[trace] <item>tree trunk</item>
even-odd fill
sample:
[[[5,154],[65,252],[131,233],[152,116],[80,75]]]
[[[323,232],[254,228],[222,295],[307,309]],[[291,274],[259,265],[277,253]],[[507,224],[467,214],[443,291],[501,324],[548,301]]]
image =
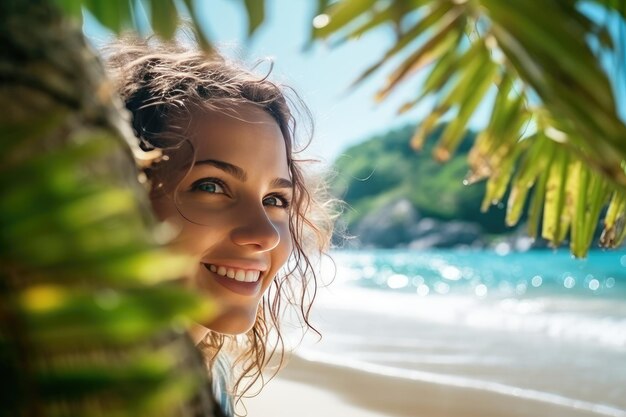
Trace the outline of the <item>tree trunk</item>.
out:
[[[124,343],[104,331],[91,338],[70,337],[76,329],[93,330],[98,324],[89,317],[101,317],[102,309],[116,311],[113,305],[121,299],[132,308],[143,292],[141,284],[99,279],[107,262],[96,267],[82,261],[88,245],[108,244],[107,249],[125,246],[100,232],[127,230],[140,254],[138,241],[148,250],[157,247],[151,231],[153,225],[145,188],[138,179],[136,164],[142,157],[112,86],[106,79],[102,65],[87,46],[79,27],[63,17],[50,0],[3,0],[0,4],[0,209],[0,365],[4,387],[0,392],[1,407],[9,416],[83,416],[140,415],[146,410],[152,410],[149,415],[209,416],[217,409],[210,393],[206,370],[199,353],[184,331],[177,330],[170,324],[162,324],[140,341],[131,334]],[[78,190],[91,190],[96,185],[109,189],[131,191],[134,206],[116,216],[109,214],[104,229],[89,230],[90,218],[98,215],[98,210],[74,211],[71,224],[62,223],[67,213],[64,198]],[[148,355],[161,351],[176,352],[171,367],[160,371],[165,381],[145,378],[155,375],[160,363],[147,370],[140,366],[135,371],[132,361],[136,354]],[[171,394],[179,387],[142,397],[142,408],[137,408],[138,393],[149,382],[162,387],[170,375],[194,381],[194,388],[179,394]],[[108,150],[100,156],[80,159],[75,152],[96,139],[105,142]],[[175,308],[164,310],[168,305],[150,305],[145,303],[139,306],[146,321],[169,310],[173,319],[177,314]],[[85,309],[66,316],[47,314],[51,311],[73,311],[70,300]],[[66,159],[78,168],[65,172],[64,152],[74,157]],[[143,284],[146,291],[171,283]],[[48,155],[54,155],[59,166],[49,167]],[[58,329],[48,326],[36,327],[42,323],[56,323]],[[205,400],[199,400],[198,387],[203,390]],[[127,359],[131,366],[115,367]],[[124,385],[125,393],[115,389],[117,384]],[[43,192],[50,203],[40,203]],[[36,210],[36,216],[27,216],[28,210]],[[43,344],[42,340],[57,341]]]

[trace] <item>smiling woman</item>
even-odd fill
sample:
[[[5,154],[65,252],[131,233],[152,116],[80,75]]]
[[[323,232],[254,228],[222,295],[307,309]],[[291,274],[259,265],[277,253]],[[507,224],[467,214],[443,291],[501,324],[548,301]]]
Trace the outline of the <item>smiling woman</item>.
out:
[[[291,215],[290,204],[294,193],[284,139],[276,120],[256,104],[246,103],[232,108],[228,114],[210,110],[195,122],[189,138],[195,149],[195,162],[188,174],[177,186],[173,199],[166,193],[152,199],[158,217],[175,223],[182,230],[174,243],[186,253],[197,256],[201,265],[192,283],[195,288],[212,296],[219,303],[221,315],[206,327],[224,334],[242,334],[253,326],[260,299],[288,259],[293,247],[289,226]]]
[[[321,188],[311,186],[306,180],[295,147],[295,120],[290,105],[283,88],[263,77],[251,73],[215,54],[208,56],[173,44],[124,38],[107,49],[109,67],[132,118],[132,125],[144,151],[161,150],[161,155],[145,172],[150,182],[151,203],[157,218],[174,226],[177,234],[170,244],[173,249],[191,256],[197,266],[185,284],[217,303],[220,311],[211,321],[194,325],[191,334],[203,351],[214,377],[214,388],[226,415],[233,415],[233,398],[239,398],[258,380],[263,380],[263,371],[274,354],[278,354],[282,363],[282,341],[280,320],[285,306],[296,306],[303,322],[309,327],[308,316],[317,284],[314,262],[327,249],[332,228],[331,216]]]

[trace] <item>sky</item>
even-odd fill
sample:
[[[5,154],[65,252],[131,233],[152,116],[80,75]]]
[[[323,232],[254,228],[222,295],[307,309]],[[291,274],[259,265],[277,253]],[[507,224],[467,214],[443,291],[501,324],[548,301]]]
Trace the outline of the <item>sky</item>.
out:
[[[433,104],[431,100],[425,100],[409,112],[398,117],[397,110],[401,105],[415,97],[425,76],[424,71],[403,84],[382,103],[376,104],[373,97],[402,55],[398,59],[390,61],[364,82],[352,89],[348,88],[368,67],[379,60],[394,42],[391,27],[382,26],[353,41],[349,41],[337,47],[330,47],[327,42],[317,41],[305,51],[309,38],[316,2],[312,0],[266,0],[266,20],[250,40],[247,36],[247,22],[242,0],[196,0],[197,5],[208,5],[198,8],[203,27],[214,43],[227,55],[242,59],[252,65],[260,59],[265,59],[256,69],[264,75],[270,67],[269,59],[274,63],[270,78],[293,87],[312,111],[315,129],[312,143],[306,151],[307,156],[317,158],[329,164],[344,154],[348,147],[373,136],[412,123],[419,123],[430,111]],[[92,18],[85,16],[84,32],[97,47],[111,35]],[[470,122],[470,127],[479,128],[488,121],[495,89],[493,89]],[[605,13],[586,6],[585,11],[593,19],[599,22],[605,21]],[[621,114],[626,121],[626,99],[619,97]],[[618,24],[609,24],[617,36]],[[603,59],[605,66],[610,69],[612,64],[607,59]]]
[[[226,54],[242,59],[253,65],[258,59],[271,58],[274,65],[270,78],[293,87],[312,111],[315,127],[313,140],[305,154],[330,164],[351,145],[378,134],[383,134],[391,129],[420,121],[429,113],[432,103],[426,102],[399,118],[396,111],[401,105],[410,100],[417,94],[423,75],[403,83],[401,90],[391,95],[388,100],[380,104],[375,103],[373,97],[393,67],[389,65],[383,66],[379,72],[355,88],[349,89],[354,80],[372,64],[378,61],[393,42],[391,28],[382,27],[362,37],[358,41],[331,48],[327,43],[318,41],[305,51],[308,40],[316,2],[301,0],[267,0],[266,20],[251,40],[247,40],[247,23],[242,1],[224,0],[210,0],[210,7],[202,8],[200,13],[203,26],[210,37]],[[110,35],[92,19],[86,16],[84,30],[88,38],[97,45],[103,42]],[[257,68],[262,72],[266,72],[270,65],[267,60]]]

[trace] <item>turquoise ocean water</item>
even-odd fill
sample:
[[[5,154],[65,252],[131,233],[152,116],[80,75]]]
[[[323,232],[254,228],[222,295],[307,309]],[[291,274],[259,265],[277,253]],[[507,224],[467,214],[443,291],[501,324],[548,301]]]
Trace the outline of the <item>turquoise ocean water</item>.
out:
[[[333,254],[335,265],[325,265],[326,277],[335,271],[335,281],[319,293],[314,320],[324,335],[322,341],[304,348],[301,355],[310,360],[326,362],[401,378],[432,381],[436,383],[470,387],[565,406],[599,415],[626,417],[626,251],[592,251],[586,260],[573,260],[567,251],[530,251],[525,253],[482,251],[461,252],[452,250],[414,251],[395,250],[391,251],[372,250],[368,251],[338,251]]]

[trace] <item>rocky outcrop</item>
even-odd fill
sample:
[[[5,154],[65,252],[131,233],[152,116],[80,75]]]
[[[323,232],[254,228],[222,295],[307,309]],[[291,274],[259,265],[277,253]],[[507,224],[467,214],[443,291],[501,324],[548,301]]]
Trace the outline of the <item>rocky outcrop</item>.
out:
[[[391,248],[408,247],[417,249],[438,248],[446,248],[462,246],[483,246],[482,229],[478,224],[460,221],[443,221],[430,218],[423,218],[408,199],[402,198],[392,201],[367,214],[356,225],[351,228],[350,233],[356,237],[356,246],[363,247]]]
[[[474,223],[458,221],[440,221],[428,218],[423,218],[413,229],[413,237],[408,246],[413,249],[442,248],[465,246],[479,247],[484,246],[481,227]]]
[[[382,206],[378,209],[365,215],[358,224],[349,231],[355,236],[360,246],[390,248],[407,245],[412,240],[411,229],[419,219],[419,214],[408,199],[403,198]]]

